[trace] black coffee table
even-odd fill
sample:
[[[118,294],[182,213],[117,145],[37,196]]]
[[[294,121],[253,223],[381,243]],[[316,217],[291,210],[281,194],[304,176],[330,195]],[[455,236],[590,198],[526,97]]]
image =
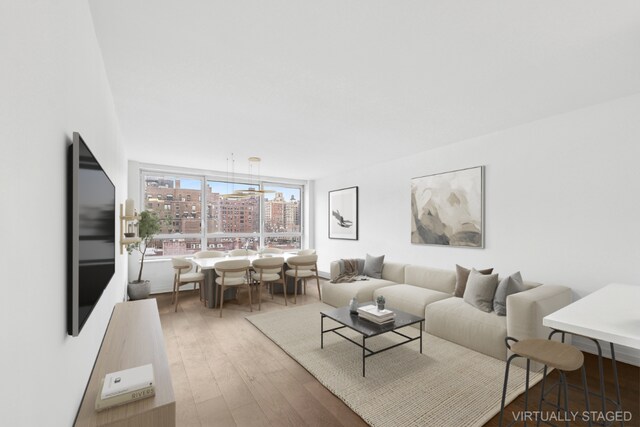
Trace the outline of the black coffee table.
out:
[[[395,321],[380,325],[350,313],[349,307],[342,307],[335,309],[321,311],[321,348],[324,348],[324,333],[333,332],[356,345],[362,349],[362,358],[363,378],[365,375],[365,362],[366,358],[410,342],[420,340],[420,353],[422,353],[422,332],[425,318],[417,316],[392,308],[387,308],[396,313]],[[366,339],[383,334],[388,332],[392,332],[404,338],[402,342],[374,351],[366,347]],[[416,337],[410,337],[396,330],[416,323],[420,323],[420,335]],[[357,342],[338,331],[345,328],[351,329],[362,335],[362,343]],[[332,329],[324,330],[324,318],[327,317],[343,325]],[[359,305],[362,306],[372,304],[374,302],[368,302]]]

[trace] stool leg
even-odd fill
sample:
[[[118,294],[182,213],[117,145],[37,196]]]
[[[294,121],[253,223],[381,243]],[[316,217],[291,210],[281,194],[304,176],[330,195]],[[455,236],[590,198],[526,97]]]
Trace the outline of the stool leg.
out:
[[[514,359],[519,356],[514,354],[515,355],[510,356],[506,364],[504,381],[500,412],[499,421],[499,427],[502,427],[504,411],[506,396],[507,387],[508,383],[509,370],[511,362]]]
[[[564,407],[565,427],[569,427],[569,423],[568,398],[568,389],[566,375],[563,371],[559,371],[564,397]]]
[[[590,414],[590,410],[589,391],[587,382],[586,371],[584,364],[583,365],[581,369],[582,377],[582,381],[585,395],[585,399],[586,409],[587,414]],[[588,423],[589,427],[593,426],[592,425],[592,421],[591,416],[589,416]]]
[[[526,372],[525,399],[524,409],[525,413],[527,412],[528,408],[528,395],[529,389],[530,369],[530,359],[527,358],[526,368]],[[526,427],[527,423],[527,422],[525,417],[524,426],[525,427]]]
[[[539,403],[538,411],[538,415],[536,423],[536,427],[540,426],[540,415],[542,412],[542,406],[544,399],[544,392],[545,384],[547,373],[547,365],[545,365],[544,368],[543,372],[543,376],[541,384],[541,395]]]

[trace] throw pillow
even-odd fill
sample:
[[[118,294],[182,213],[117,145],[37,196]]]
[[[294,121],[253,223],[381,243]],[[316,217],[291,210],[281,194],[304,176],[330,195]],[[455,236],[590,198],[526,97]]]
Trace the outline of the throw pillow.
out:
[[[372,256],[367,253],[364,265],[364,275],[368,276],[368,277],[380,279],[383,266],[384,259],[384,255],[377,257]]]
[[[496,290],[493,303],[493,308],[497,315],[502,316],[506,316],[506,300],[508,295],[514,294],[525,290],[520,272],[516,272],[500,281]]]
[[[454,296],[459,297],[463,297],[468,279],[471,270],[465,268],[461,266],[456,264],[456,283],[455,287]],[[490,274],[493,272],[493,268],[487,268],[489,269],[477,270],[482,274]]]
[[[498,284],[498,274],[483,274],[474,269],[472,269],[469,275],[465,291],[463,297],[464,301],[483,311],[488,312],[492,311],[494,295]]]

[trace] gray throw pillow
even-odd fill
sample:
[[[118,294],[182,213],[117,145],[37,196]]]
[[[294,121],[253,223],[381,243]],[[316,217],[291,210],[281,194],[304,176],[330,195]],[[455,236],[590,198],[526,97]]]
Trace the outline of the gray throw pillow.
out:
[[[463,297],[468,279],[471,270],[468,269],[456,264],[456,283],[455,287],[454,296],[459,297]],[[488,269],[477,270],[483,274],[490,274],[493,272],[493,268],[486,268]]]
[[[368,277],[380,279],[384,261],[384,255],[377,257],[372,256],[367,253],[364,265],[364,275],[368,276]]]
[[[493,308],[497,315],[502,316],[506,316],[506,300],[508,296],[525,290],[522,278],[520,272],[516,272],[509,276],[502,279],[499,283],[496,290],[493,303]]]
[[[498,274],[485,275],[472,268],[469,276],[463,298],[465,302],[466,302],[483,311],[488,312],[492,311],[494,295],[498,284]]]

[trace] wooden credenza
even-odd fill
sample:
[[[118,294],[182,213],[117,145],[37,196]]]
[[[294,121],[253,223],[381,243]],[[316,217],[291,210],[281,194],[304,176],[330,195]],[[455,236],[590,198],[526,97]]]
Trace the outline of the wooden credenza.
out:
[[[76,419],[75,426],[90,427],[99,426],[122,427],[126,426],[145,427],[174,427],[176,419],[175,399],[156,300],[150,299],[116,304]],[[147,364],[153,364],[156,384],[156,396],[98,412],[95,411],[95,400],[100,388],[101,380],[109,373]]]

